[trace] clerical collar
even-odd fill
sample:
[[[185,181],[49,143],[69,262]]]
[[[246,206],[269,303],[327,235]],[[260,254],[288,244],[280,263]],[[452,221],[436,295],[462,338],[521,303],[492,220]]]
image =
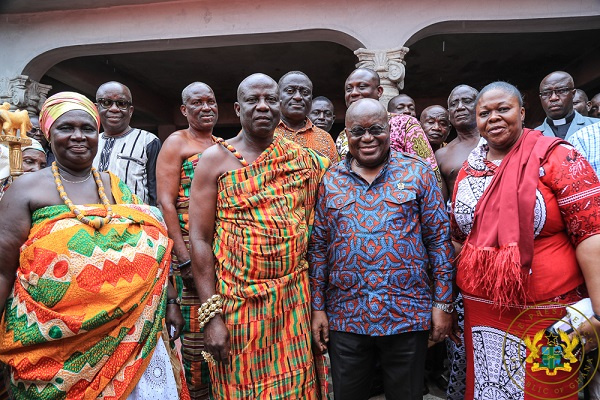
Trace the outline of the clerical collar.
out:
[[[548,123],[553,126],[560,126],[565,125],[569,123],[574,119],[575,114],[573,111],[572,113],[565,117],[566,118],[558,119],[553,119],[547,118]]]

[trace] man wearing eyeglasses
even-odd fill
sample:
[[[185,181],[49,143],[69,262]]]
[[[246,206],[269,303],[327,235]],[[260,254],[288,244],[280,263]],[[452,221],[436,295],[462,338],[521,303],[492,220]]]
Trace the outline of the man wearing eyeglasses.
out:
[[[331,359],[334,397],[346,400],[368,400],[375,363],[380,361],[386,400],[422,399],[425,358],[429,335],[436,342],[452,336],[453,289],[453,268],[451,262],[454,253],[450,238],[450,225],[443,198],[434,173],[421,158],[390,149],[390,132],[387,111],[376,99],[361,99],[350,105],[346,114],[349,155],[326,172],[320,185],[308,255],[312,305],[312,327],[313,341],[322,352],[328,348]],[[432,273],[433,283],[428,276],[428,270]]]
[[[100,171],[109,170],[118,176],[145,204],[157,205],[156,182],[156,162],[161,147],[161,143],[157,136],[147,131],[130,127],[130,121],[134,110],[131,93],[128,87],[118,82],[113,81],[102,84],[98,89],[96,95],[96,102],[104,131],[99,135],[98,151],[93,164]]]
[[[568,141],[572,134],[584,127],[599,120],[583,116],[573,109],[573,99],[575,94],[574,81],[570,74],[562,71],[555,71],[546,76],[540,83],[539,94],[542,106],[546,114],[546,118],[543,123],[534,129],[541,131],[546,136],[554,136],[559,137]]]

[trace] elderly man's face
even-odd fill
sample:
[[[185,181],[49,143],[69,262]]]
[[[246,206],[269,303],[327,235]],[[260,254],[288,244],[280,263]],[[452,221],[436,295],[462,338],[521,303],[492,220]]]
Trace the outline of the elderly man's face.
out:
[[[347,117],[346,124],[346,130],[348,134],[348,140],[349,152],[361,166],[368,167],[374,167],[382,164],[386,159],[390,151],[389,128],[388,121],[386,113],[359,113]]]
[[[450,131],[450,123],[448,113],[443,107],[432,107],[425,110],[421,116],[421,120],[420,121],[423,129],[430,143],[433,147],[437,147],[441,146],[448,136]]]
[[[120,84],[113,83],[102,86],[97,93],[96,99],[96,103],[104,130],[113,134],[119,134],[124,132],[129,125],[133,112],[132,100],[127,90]]]
[[[189,97],[184,105],[181,106],[181,112],[186,118],[190,127],[201,132],[211,132],[216,124],[218,119],[218,105],[214,94],[211,88],[206,85],[200,84],[191,87],[188,93]]]
[[[272,135],[280,120],[280,104],[278,94],[278,87],[276,83],[263,77],[258,76],[246,82],[243,88],[240,89],[238,101],[234,106],[236,112],[239,117],[242,127],[247,134],[263,137]]]
[[[568,76],[561,74],[553,74],[544,79],[540,85],[540,98],[542,106],[547,116],[552,119],[559,119],[564,118],[572,112],[573,108],[573,99],[575,91],[572,82]]]
[[[475,111],[475,100],[477,96],[477,92],[473,89],[465,86],[461,86],[454,89],[451,94],[448,100],[448,106],[449,118],[452,125],[458,130],[463,128],[467,129],[476,126]]]

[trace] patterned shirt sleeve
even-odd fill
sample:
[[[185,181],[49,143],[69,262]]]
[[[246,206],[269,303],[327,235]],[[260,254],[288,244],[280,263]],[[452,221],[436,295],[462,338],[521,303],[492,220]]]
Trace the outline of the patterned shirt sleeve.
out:
[[[319,186],[317,202],[315,208],[315,213],[314,222],[308,248],[309,276],[311,291],[311,303],[313,311],[325,311],[326,307],[325,298],[325,293],[329,278],[329,270],[327,253],[329,236],[329,228],[326,213],[326,197],[325,184],[324,179]]]
[[[408,115],[396,115],[390,119],[390,145],[392,149],[410,154],[415,155],[426,161],[428,165],[432,168],[435,173],[436,179],[438,186],[442,187],[442,179],[434,153],[429,143],[426,135],[417,119]]]
[[[453,263],[454,249],[450,239],[450,224],[447,212],[445,210],[443,197],[440,189],[435,183],[434,175],[430,171],[423,173],[423,195],[420,201],[420,213],[423,241],[427,249],[434,282],[434,301],[447,302],[452,301],[454,270]]]
[[[600,185],[597,175],[589,163],[575,148],[565,145],[558,145],[550,154],[547,161],[542,167],[543,171],[542,182],[551,188],[556,197],[560,211],[570,239],[574,246],[591,236],[600,233]]]

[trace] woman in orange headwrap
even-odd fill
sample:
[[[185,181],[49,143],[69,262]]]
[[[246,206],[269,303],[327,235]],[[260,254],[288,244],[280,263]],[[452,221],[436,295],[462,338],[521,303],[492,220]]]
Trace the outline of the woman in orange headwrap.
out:
[[[169,399],[190,398],[184,385],[180,394],[177,389],[178,374],[173,374],[163,332],[165,313],[175,301],[166,293],[171,244],[159,209],[142,204],[118,178],[110,173],[99,173],[91,166],[98,144],[99,115],[93,103],[79,93],[63,92],[48,98],[41,110],[40,119],[41,129],[52,145],[56,158],[51,167],[18,178],[0,204],[0,308],[4,313],[0,325],[0,360],[8,366],[9,390],[17,398],[38,399],[133,399],[156,398]]]

